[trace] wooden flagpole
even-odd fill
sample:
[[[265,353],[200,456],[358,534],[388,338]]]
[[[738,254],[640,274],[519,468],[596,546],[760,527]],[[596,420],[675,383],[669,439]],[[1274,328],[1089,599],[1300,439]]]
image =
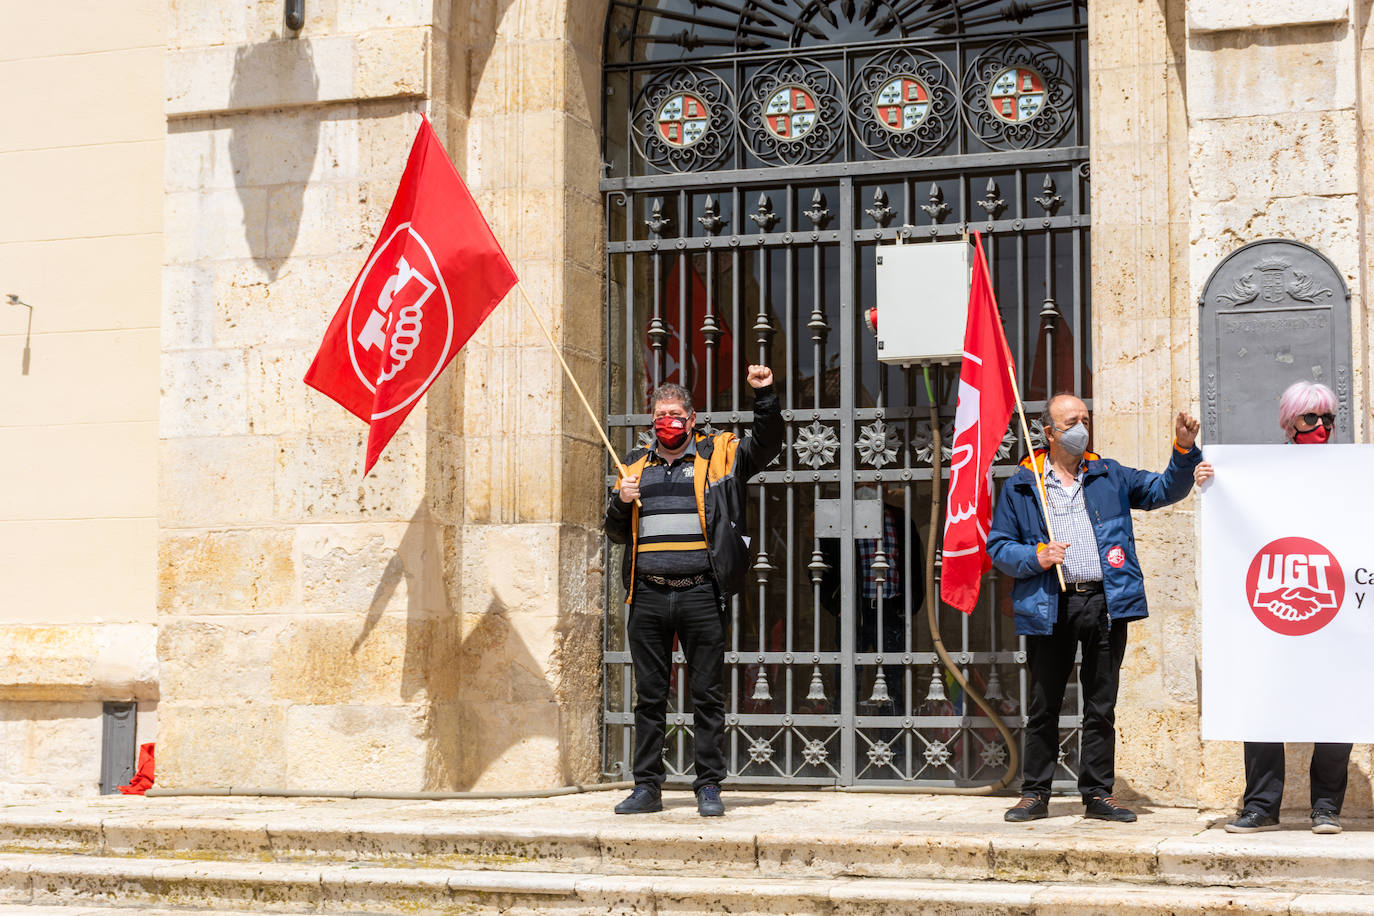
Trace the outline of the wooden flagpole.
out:
[[[1008,365],[1008,372],[1015,400],[1017,412],[1025,441],[1028,454],[1031,460],[1031,469],[1036,482],[1036,489],[1039,496],[1049,540],[1053,542],[1054,536],[1048,508],[1047,497],[1042,474],[1036,471],[1034,460],[1034,451],[1015,374],[1014,366]],[[1055,565],[1061,591],[1068,591],[1061,563]],[[1048,460],[1048,450],[1045,458]]]
[[[557,357],[568,379],[585,409],[604,445],[615,464],[622,478],[628,476],[628,472],[608,438],[603,429],[600,420],[594,412],[557,345],[534,305],[526,293],[522,284],[517,281],[516,287]],[[641,505],[640,501],[636,499],[636,505]]]

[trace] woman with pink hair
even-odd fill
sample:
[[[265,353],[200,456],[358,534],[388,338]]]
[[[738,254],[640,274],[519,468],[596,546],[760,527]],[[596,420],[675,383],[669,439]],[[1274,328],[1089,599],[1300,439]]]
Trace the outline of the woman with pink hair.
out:
[[[1243,743],[1246,780],[1242,810],[1236,819],[1225,825],[1226,832],[1249,833],[1278,829],[1285,775],[1285,751],[1282,742],[1247,742]],[[1285,390],[1279,400],[1279,423],[1289,444],[1321,444],[1329,442],[1334,429],[1337,399],[1333,391],[1323,384],[1298,380]],[[1339,818],[1348,779],[1348,765],[1352,745],[1347,743],[1315,743],[1310,766],[1311,823],[1314,834],[1333,834],[1341,832]],[[1204,461],[1195,468],[1195,480],[1199,485],[1214,476],[1212,465]]]

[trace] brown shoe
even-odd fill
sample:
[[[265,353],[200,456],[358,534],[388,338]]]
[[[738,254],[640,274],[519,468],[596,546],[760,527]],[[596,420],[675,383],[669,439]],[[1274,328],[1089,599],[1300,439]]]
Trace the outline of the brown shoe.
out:
[[[1048,814],[1048,798],[1044,796],[1032,796],[1023,796],[1016,805],[1006,811],[1004,815],[1004,821],[1016,823],[1046,818]]]

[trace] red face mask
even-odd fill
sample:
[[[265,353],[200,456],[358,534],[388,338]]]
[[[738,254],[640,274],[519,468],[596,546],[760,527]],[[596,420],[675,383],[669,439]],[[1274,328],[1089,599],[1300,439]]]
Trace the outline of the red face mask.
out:
[[[664,416],[655,419],[653,424],[656,437],[662,446],[669,450],[674,450],[683,445],[688,436],[687,419],[683,417],[671,416]]]
[[[1330,437],[1330,432],[1325,425],[1320,423],[1311,430],[1303,432],[1295,432],[1293,441],[1300,444],[1319,444],[1326,443]]]

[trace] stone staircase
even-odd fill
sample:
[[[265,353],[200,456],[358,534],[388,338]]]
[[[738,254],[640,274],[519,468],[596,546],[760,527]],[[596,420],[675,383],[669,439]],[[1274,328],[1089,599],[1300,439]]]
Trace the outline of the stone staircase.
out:
[[[1350,824],[1342,836],[1313,836],[1296,817],[1293,829],[1244,837],[1227,835],[1189,809],[1145,809],[1134,826],[1085,821],[1072,800],[1054,802],[1051,818],[1029,825],[1007,825],[999,818],[1007,799],[741,792],[726,793],[731,811],[724,819],[698,819],[689,793],[670,793],[664,813],[625,819],[608,812],[615,799],[599,793],[545,800],[415,802],[411,801],[231,798],[82,799],[0,806],[0,916],[196,912],[364,913],[747,914],[971,913],[1078,914],[1374,914],[1374,824]]]

